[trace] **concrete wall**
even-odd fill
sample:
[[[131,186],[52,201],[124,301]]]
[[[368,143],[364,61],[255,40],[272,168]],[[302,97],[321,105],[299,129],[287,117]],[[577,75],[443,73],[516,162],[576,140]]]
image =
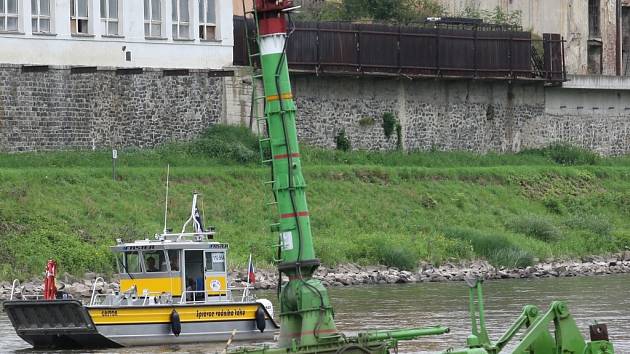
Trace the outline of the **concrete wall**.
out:
[[[198,1],[189,0],[190,26],[189,39],[174,39],[172,31],[171,0],[162,0],[162,32],[158,38],[145,38],[144,25],[144,2],[140,0],[119,0],[119,35],[113,36],[105,34],[101,19],[99,0],[90,0],[88,27],[88,34],[72,34],[70,19],[70,0],[51,0],[51,30],[45,33],[33,33],[31,22],[31,1],[20,0],[18,13],[19,17],[19,27],[16,32],[0,32],[0,63],[31,65],[68,65],[126,67],[176,68],[195,69],[219,69],[232,64],[233,29],[232,14],[232,5],[231,1],[217,0],[217,40],[205,41],[199,40],[199,30]],[[131,56],[131,60],[127,60],[127,51]]]
[[[606,155],[617,155],[630,153],[630,78],[626,77],[584,76],[575,76],[562,88],[546,88],[545,114],[533,120],[523,133],[530,146],[539,146],[552,141],[562,141],[585,147]]]
[[[13,151],[49,150],[75,148],[89,149],[119,146],[151,147],[170,140],[185,140],[196,136],[205,128],[220,121],[224,115],[223,90],[223,78],[210,78],[207,71],[192,72],[189,76],[165,76],[161,70],[148,71],[137,75],[118,75],[113,70],[103,70],[96,73],[74,74],[68,69],[54,69],[47,72],[23,73],[18,66],[2,65],[0,69],[0,151]]]

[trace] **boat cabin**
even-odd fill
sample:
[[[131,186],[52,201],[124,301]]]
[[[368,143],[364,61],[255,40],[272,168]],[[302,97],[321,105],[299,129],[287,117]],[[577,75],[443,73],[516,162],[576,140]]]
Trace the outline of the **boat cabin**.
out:
[[[188,239],[179,234],[170,236],[172,235],[161,235],[154,240],[141,240],[129,243],[119,243],[111,248],[116,257],[120,280],[120,293],[133,292],[138,295],[169,295],[187,302],[205,302],[215,300],[225,300],[228,293],[227,260],[228,244],[210,241],[194,233],[195,239]]]

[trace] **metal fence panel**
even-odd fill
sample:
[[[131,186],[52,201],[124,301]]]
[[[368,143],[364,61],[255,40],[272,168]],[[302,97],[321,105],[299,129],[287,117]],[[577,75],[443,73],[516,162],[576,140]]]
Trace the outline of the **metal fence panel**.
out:
[[[543,38],[542,53],[536,52],[530,32],[507,30],[490,30],[486,27],[460,28],[456,26],[432,26],[418,27],[375,24],[358,24],[339,22],[296,22],[287,45],[287,52],[290,69],[315,73],[340,74],[392,75],[513,79],[538,79],[556,82],[565,81],[563,38],[556,34],[545,34]],[[245,32],[242,18],[235,18],[234,64],[244,65],[243,55],[247,55],[244,36]]]

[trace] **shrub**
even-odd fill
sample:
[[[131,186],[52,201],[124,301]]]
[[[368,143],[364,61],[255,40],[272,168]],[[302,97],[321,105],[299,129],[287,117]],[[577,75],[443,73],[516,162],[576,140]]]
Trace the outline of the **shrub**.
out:
[[[246,127],[219,125],[214,125],[205,131],[200,138],[189,144],[188,149],[189,153],[193,154],[201,154],[211,158],[223,161],[231,161],[241,163],[246,163],[255,162],[259,156],[258,138]]]
[[[613,231],[613,227],[607,218],[602,216],[590,215],[576,215],[565,222],[566,225],[571,228],[577,230],[584,230],[589,231],[596,235],[603,237],[609,237]]]
[[[396,129],[398,122],[396,118],[393,113],[387,112],[385,113],[384,113],[382,117],[383,121],[382,126],[384,131],[385,137],[389,139]]]
[[[374,125],[375,123],[375,122],[374,118],[370,117],[362,117],[358,122],[361,127],[365,127]]]
[[[532,215],[525,216],[519,217],[510,220],[506,225],[507,228],[515,232],[524,234],[542,241],[547,242],[556,241],[560,236],[559,230],[553,225],[551,221],[541,217]]]
[[[503,265],[514,268],[524,268],[530,266],[534,264],[534,257],[528,252],[519,248],[513,247],[509,247],[511,248],[498,249],[494,256],[494,261],[498,264]]]
[[[563,214],[563,207],[561,202],[556,198],[552,197],[549,197],[543,200],[543,204],[548,211],[555,214]]]
[[[395,267],[404,270],[414,270],[418,263],[419,257],[409,248],[402,245],[393,244],[388,242],[380,242],[376,250],[379,263],[391,267]]]
[[[421,203],[423,207],[427,209],[431,209],[437,207],[438,203],[431,195],[425,195],[421,197]]]
[[[210,127],[202,134],[202,139],[215,139],[222,140],[226,142],[230,142],[239,143],[252,150],[258,150],[258,138],[250,129],[244,126],[237,126],[217,124]]]
[[[526,150],[521,153],[524,154],[530,154],[541,155],[549,158],[556,163],[564,165],[594,165],[598,163],[600,159],[599,155],[590,150],[564,143],[554,143],[545,148]]]
[[[255,162],[259,156],[257,152],[249,147],[239,142],[230,142],[220,139],[212,139],[204,138],[198,140],[191,145],[190,152],[194,154],[202,154],[212,158],[224,161],[232,161],[242,163],[246,163]]]
[[[492,264],[496,266],[517,267],[525,267],[533,264],[533,256],[529,253],[517,245],[513,244],[505,235],[494,233],[488,233],[468,228],[447,228],[444,232],[447,237],[453,238],[470,242],[470,243],[475,254],[484,258]]]
[[[335,138],[336,148],[339,150],[343,151],[347,151],[351,150],[351,144],[347,136],[346,135],[345,129],[342,129],[337,135]]]

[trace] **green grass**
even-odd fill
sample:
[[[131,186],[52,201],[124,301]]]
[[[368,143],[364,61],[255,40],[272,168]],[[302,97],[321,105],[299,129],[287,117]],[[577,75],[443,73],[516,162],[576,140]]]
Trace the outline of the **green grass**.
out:
[[[312,227],[317,254],[327,266],[350,261],[365,265],[378,263],[412,270],[420,260],[439,262],[481,258],[500,266],[521,266],[533,263],[536,259],[580,257],[584,255],[609,253],[630,247],[630,161],[627,157],[609,158],[559,158],[588,152],[564,146],[558,152],[550,153],[555,147],[518,154],[476,154],[464,152],[341,152],[304,147],[303,152]],[[72,151],[41,153],[0,154],[0,278],[39,276],[48,258],[58,259],[61,271],[80,274],[86,271],[112,272],[112,260],[108,249],[117,237],[127,240],[150,237],[162,229],[165,173],[166,165],[171,164],[169,226],[178,229],[186,218],[192,191],[202,192],[205,218],[219,230],[218,239],[231,243],[231,266],[244,266],[251,251],[260,266],[271,265],[276,238],[267,231],[275,213],[263,205],[272,197],[264,183],[270,171],[258,164],[257,141],[243,129],[216,127],[193,143],[170,144],[151,150],[124,150],[119,152],[118,181],[112,181],[110,151]]]

